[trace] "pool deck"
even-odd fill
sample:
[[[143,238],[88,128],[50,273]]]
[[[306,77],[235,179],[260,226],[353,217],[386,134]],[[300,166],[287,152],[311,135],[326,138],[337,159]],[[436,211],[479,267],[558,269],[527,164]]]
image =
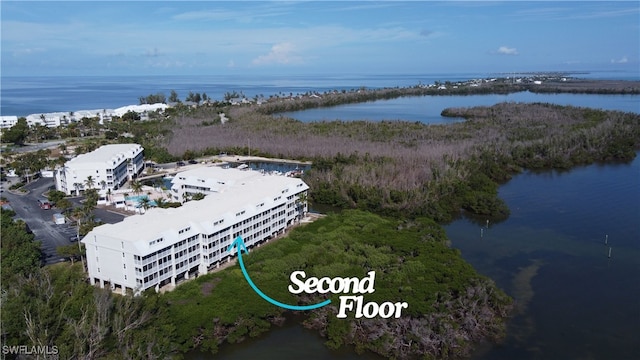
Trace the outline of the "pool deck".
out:
[[[275,163],[297,164],[302,165],[312,165],[312,162],[308,161],[302,161],[287,159],[270,158],[254,156],[224,155],[220,155],[216,156],[204,157],[198,159],[199,163],[195,164],[187,164],[183,166],[167,169],[162,169],[152,174],[139,177],[138,180],[140,181],[152,179],[169,175],[174,175],[181,172],[205,166],[223,166],[232,163],[260,162]]]

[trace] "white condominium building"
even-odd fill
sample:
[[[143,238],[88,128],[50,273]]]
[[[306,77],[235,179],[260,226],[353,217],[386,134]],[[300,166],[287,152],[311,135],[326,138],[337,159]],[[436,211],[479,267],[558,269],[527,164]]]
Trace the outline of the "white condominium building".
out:
[[[261,173],[246,168],[241,171],[236,169],[227,169],[216,166],[210,166],[208,167],[201,167],[181,172],[175,175],[172,181],[171,193],[172,201],[183,202],[190,200],[195,194],[200,193],[206,195],[223,191],[243,182],[262,176]]]
[[[144,214],[127,217],[121,223],[100,225],[89,232],[82,241],[86,247],[88,272],[91,284],[107,287],[125,294],[129,292],[136,294],[153,287],[156,291],[166,284],[175,285],[177,281],[199,274],[203,274],[236,256],[236,252],[230,253],[226,250],[235,238],[242,236],[248,249],[261,244],[284,232],[287,228],[301,219],[307,211],[306,197],[308,186],[300,179],[274,175],[268,175],[252,170],[223,169],[218,167],[209,167],[201,172],[202,180],[209,181],[204,175],[208,170],[216,181],[224,182],[226,186],[198,201],[189,201],[177,208],[151,208]]]
[[[79,155],[65,163],[64,167],[57,169],[55,174],[56,182],[56,189],[70,195],[75,193],[77,195],[89,188],[95,188],[103,195],[109,190],[115,190],[119,188],[128,180],[137,177],[144,167],[142,146],[137,144],[113,144],[102,146],[92,152]]]

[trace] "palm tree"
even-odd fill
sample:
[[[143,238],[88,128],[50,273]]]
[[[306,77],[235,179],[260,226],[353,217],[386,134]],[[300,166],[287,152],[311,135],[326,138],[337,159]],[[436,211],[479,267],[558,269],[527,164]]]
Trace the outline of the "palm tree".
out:
[[[298,194],[298,198],[296,199],[297,207],[300,215],[300,219],[301,221],[304,216],[306,211],[305,210],[307,206],[308,198],[307,192],[303,192]]]
[[[136,180],[133,180],[130,185],[132,190],[133,190],[136,195],[140,195],[139,194],[142,190],[143,184]]]
[[[145,214],[149,207],[151,206],[150,201],[148,197],[145,197],[140,200],[140,203],[145,211]]]
[[[77,231],[76,238],[78,243],[78,247],[80,252],[80,256],[83,266],[83,272],[84,270],[84,259],[81,252],[82,249],[80,241],[80,234],[81,220],[85,215],[85,214],[82,208],[78,207],[73,209],[72,216],[76,219]]]
[[[82,184],[77,182],[73,184],[74,187],[76,192],[76,196],[79,196],[79,191]]]
[[[101,186],[103,190],[106,188],[106,184],[107,184],[105,180],[101,180],[100,183]]]
[[[107,199],[110,205],[112,202],[112,192],[111,188],[109,188],[106,193],[107,195]]]
[[[161,208],[165,206],[167,202],[164,198],[159,198],[155,200],[156,202],[157,207]]]
[[[85,183],[88,189],[93,188],[95,184],[95,181],[91,175],[89,175],[85,181]]]

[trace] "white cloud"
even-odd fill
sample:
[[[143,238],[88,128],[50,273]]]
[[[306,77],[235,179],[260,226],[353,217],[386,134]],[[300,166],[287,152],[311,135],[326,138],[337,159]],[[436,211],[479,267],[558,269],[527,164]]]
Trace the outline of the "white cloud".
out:
[[[621,64],[629,62],[627,56],[623,56],[623,57],[617,60],[613,59],[611,59],[611,63],[617,64]]]
[[[229,60],[228,65],[227,63],[227,67],[232,68],[234,68],[236,65],[234,60]]]
[[[273,45],[269,53],[265,55],[260,55],[252,61],[253,65],[286,64],[293,64],[302,63],[303,61],[302,57],[296,54],[293,44],[288,42],[284,42]]]
[[[512,48],[505,46],[500,46],[496,52],[497,54],[506,55],[518,55],[518,52],[516,48]]]

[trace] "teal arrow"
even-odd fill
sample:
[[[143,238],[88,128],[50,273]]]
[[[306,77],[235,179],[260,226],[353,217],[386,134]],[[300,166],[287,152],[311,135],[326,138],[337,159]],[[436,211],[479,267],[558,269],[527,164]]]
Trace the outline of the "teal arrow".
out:
[[[232,243],[228,248],[228,252],[232,251],[235,246],[238,250],[238,261],[245,278],[254,291],[264,299],[272,304],[286,309],[293,310],[312,310],[330,304],[331,300],[329,299],[317,304],[303,306],[291,305],[285,304],[271,298],[265,294],[254,284],[249,275],[244,265],[242,258],[242,249],[247,253],[248,251],[241,236],[238,236]]]

